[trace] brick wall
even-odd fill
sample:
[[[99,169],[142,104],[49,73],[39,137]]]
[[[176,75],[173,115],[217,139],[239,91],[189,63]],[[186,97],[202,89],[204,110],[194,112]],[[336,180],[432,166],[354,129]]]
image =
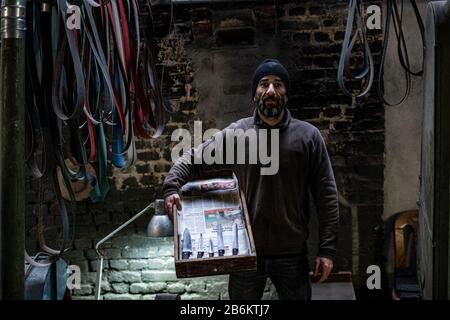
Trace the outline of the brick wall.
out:
[[[95,243],[155,199],[161,197],[161,184],[171,165],[170,146],[175,144],[170,138],[172,131],[177,128],[193,129],[193,120],[203,120],[203,130],[221,124],[220,110],[215,114],[207,113],[201,108],[202,87],[197,86],[199,73],[192,54],[198,49],[209,50],[213,27],[212,12],[234,9],[253,9],[256,20],[256,42],[252,50],[261,51],[257,58],[263,58],[264,35],[277,38],[278,57],[288,67],[292,80],[289,107],[294,117],[310,122],[321,130],[330,154],[340,194],[354,209],[348,208],[342,202],[339,253],[335,269],[355,272],[355,284],[365,283],[365,271],[368,265],[378,263],[379,234],[383,204],[384,132],[384,109],[374,94],[364,99],[349,98],[339,92],[335,82],[346,17],[346,5],[344,1],[284,1],[276,7],[270,1],[260,3],[174,6],[176,35],[168,35],[170,17],[169,6],[154,7],[155,27],[158,38],[158,69],[164,80],[163,93],[166,103],[167,124],[162,136],[156,139],[138,142],[138,161],[136,166],[125,171],[110,170],[111,190],[105,202],[100,204],[82,203],[76,206],[76,230],[73,250],[66,254],[66,260],[81,267],[83,287],[74,293],[77,299],[93,299],[97,256],[94,249]],[[105,299],[152,299],[155,293],[164,292],[181,294],[182,299],[227,299],[227,276],[207,277],[179,280],[175,278],[173,260],[173,243],[171,239],[146,239],[145,232],[148,217],[141,217],[136,223],[128,227],[104,246],[106,257],[102,294]],[[36,252],[33,206],[38,200],[36,193],[38,182],[28,182],[27,247],[31,252]],[[49,228],[46,233],[49,244],[57,244],[59,219],[50,189],[43,200],[47,203],[46,223]],[[370,31],[370,41],[376,64],[379,59],[381,31]],[[277,296],[269,282],[264,297],[271,300]],[[315,233],[311,232],[311,255],[318,241]],[[231,96],[236,92],[225,90],[224,97]],[[310,227],[317,227],[314,218]],[[240,114],[231,114],[237,119]],[[381,3],[374,0],[371,4]]]

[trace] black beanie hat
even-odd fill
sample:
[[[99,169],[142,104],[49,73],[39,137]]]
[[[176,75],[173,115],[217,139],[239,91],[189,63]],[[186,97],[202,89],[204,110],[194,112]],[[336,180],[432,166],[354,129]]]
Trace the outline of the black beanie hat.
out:
[[[284,66],[276,59],[267,59],[261,63],[257,68],[253,76],[252,83],[252,99],[255,95],[257,86],[261,78],[268,75],[275,75],[279,77],[283,82],[286,88],[287,95],[289,91],[289,76],[288,72]]]

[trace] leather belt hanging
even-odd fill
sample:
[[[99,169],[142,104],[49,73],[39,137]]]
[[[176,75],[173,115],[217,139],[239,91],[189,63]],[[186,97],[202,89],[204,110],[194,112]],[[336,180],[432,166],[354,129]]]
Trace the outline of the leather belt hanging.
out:
[[[26,159],[32,174],[35,178],[40,179],[39,185],[41,186],[44,179],[51,186],[55,189],[62,225],[62,241],[59,249],[52,249],[47,246],[44,239],[41,215],[42,214],[41,199],[35,208],[38,218],[38,238],[42,250],[58,259],[61,254],[67,249],[69,242],[69,221],[67,209],[58,192],[59,188],[55,182],[56,155],[55,141],[56,135],[54,134],[57,129],[53,124],[54,114],[49,112],[52,108],[49,105],[50,89],[48,85],[48,78],[51,71],[51,53],[46,43],[45,35],[49,35],[49,12],[40,12],[40,3],[34,2],[27,7],[27,15],[34,19],[27,19],[27,47],[35,50],[27,50],[26,69],[27,73],[26,82],[26,89],[29,94],[26,95],[26,112],[28,120],[28,125],[27,129],[30,148]],[[46,266],[34,261],[25,253],[26,260],[35,266]],[[40,147],[41,161],[38,160],[36,140],[40,140]],[[39,186],[39,200],[43,189]]]
[[[422,66],[420,70],[416,71],[411,70],[408,52],[407,49],[406,42],[403,30],[403,18],[404,0],[401,0],[401,9],[399,10],[396,0],[387,0],[387,10],[383,43],[378,81],[379,85],[378,90],[378,95],[385,105],[392,106],[396,106],[404,102],[409,95],[411,87],[411,76],[422,76],[423,72],[423,59],[422,62]],[[398,101],[393,103],[386,100],[385,95],[383,76],[384,76],[384,68],[387,50],[389,43],[389,36],[391,23],[394,27],[395,35],[397,42],[397,54],[405,75],[405,82],[406,88],[402,98]],[[414,13],[418,27],[419,27],[422,45],[424,49],[424,25],[415,0],[410,0]]]
[[[374,66],[373,59],[367,38],[365,23],[362,14],[364,7],[362,0],[349,0],[349,5],[346,29],[338,67],[337,82],[339,87],[344,94],[351,96],[361,97],[367,94],[370,90],[372,86],[374,77]],[[355,44],[359,37],[363,51],[364,59],[364,65],[361,71],[355,75],[350,75],[349,66]],[[351,81],[358,81],[366,83],[357,94],[346,87],[345,80],[345,73],[348,74]],[[353,26],[356,21],[356,29],[353,34]]]
[[[41,0],[30,2],[28,13],[33,19],[27,19],[27,57],[26,62],[27,80],[26,84],[27,96],[26,114],[27,118],[27,163],[34,178],[48,182],[53,186],[62,220],[62,244],[59,249],[49,248],[45,242],[42,223],[38,229],[43,233],[39,235],[41,250],[58,258],[70,245],[70,231],[74,232],[75,215],[72,209],[73,226],[69,226],[69,211],[64,200],[69,200],[71,206],[88,193],[92,201],[103,201],[109,190],[107,173],[108,159],[115,167],[125,168],[133,164],[137,158],[135,142],[136,137],[148,138],[157,137],[162,133],[164,120],[161,94],[154,61],[153,33],[151,22],[143,34],[140,30],[140,8],[137,0],[81,0],[72,2],[81,8],[81,30],[66,28],[67,17],[67,7],[72,1],[60,0]],[[43,214],[40,199],[36,213]],[[144,1],[142,5],[151,7],[150,1]],[[88,188],[80,190],[79,185]]]
[[[50,42],[53,70],[52,75],[45,80],[51,80],[52,108],[57,117],[49,116],[49,135],[53,136],[55,146],[63,146],[61,160],[57,164],[65,168],[67,153],[73,155],[80,168],[75,174],[79,176],[86,163],[95,161],[105,169],[109,155],[115,167],[124,168],[133,164],[136,159],[135,137],[152,138],[161,134],[163,127],[162,101],[153,58],[153,43],[151,25],[147,28],[142,39],[139,27],[139,6],[136,0],[99,1],[85,0],[75,3],[81,7],[82,26],[81,31],[66,28],[68,2],[64,0],[46,1],[47,8],[51,8],[51,36]],[[42,59],[29,57],[30,64],[29,73],[34,89],[35,100],[44,100],[38,96],[43,95],[48,91],[41,93],[39,76],[35,70],[41,68],[43,63]],[[29,139],[31,147],[28,154],[29,163],[38,177],[42,175],[36,167],[33,152],[36,146],[45,144],[43,136],[38,137],[30,130]],[[41,113],[31,103],[28,116],[30,126],[36,127],[35,117],[31,113]],[[33,37],[35,46],[42,51],[44,38],[36,37],[37,30]],[[64,131],[71,131],[71,146],[65,144]],[[106,158],[99,157],[100,153],[98,149],[102,142],[106,147]],[[42,103],[47,114],[48,96]],[[75,175],[64,169],[73,180]],[[143,5],[152,6],[147,0]],[[100,122],[108,127],[100,128]],[[66,130],[67,126],[73,129]]]

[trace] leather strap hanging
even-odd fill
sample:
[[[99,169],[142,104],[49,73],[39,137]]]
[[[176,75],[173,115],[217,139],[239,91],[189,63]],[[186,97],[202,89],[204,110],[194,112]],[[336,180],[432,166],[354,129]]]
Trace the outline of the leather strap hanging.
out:
[[[81,8],[81,30],[66,28],[68,2],[64,0],[40,0],[45,3],[46,13],[35,9],[33,20],[35,25],[29,46],[36,55],[29,55],[27,59],[28,78],[27,87],[34,94],[27,104],[28,134],[28,146],[27,161],[36,178],[43,177],[51,171],[59,172],[59,182],[64,181],[67,190],[84,180],[94,187],[90,197],[95,202],[104,199],[109,188],[106,172],[108,158],[112,159],[112,164],[119,168],[125,168],[133,164],[137,158],[135,142],[136,137],[151,138],[161,134],[164,120],[161,94],[156,76],[153,49],[153,30],[151,24],[142,34],[140,30],[140,8],[137,0],[98,1],[90,0],[81,0],[75,3]],[[90,163],[94,164],[96,175],[85,169]],[[36,149],[43,150],[41,164],[37,156]],[[77,169],[67,167],[67,158]],[[149,0],[140,4],[152,8]],[[33,7],[38,8],[41,3],[35,0]]]
[[[423,60],[421,69],[417,71],[411,70],[408,52],[405,38],[403,30],[403,14],[404,0],[401,0],[401,9],[400,12],[396,0],[388,0],[386,6],[387,6],[384,36],[378,80],[378,95],[385,105],[390,106],[396,106],[401,104],[408,98],[411,87],[411,76],[422,76],[423,72]],[[390,42],[389,37],[391,24],[393,24],[397,43],[397,54],[404,73],[405,83],[406,88],[402,97],[396,102],[390,102],[385,98],[384,77],[384,69],[386,58],[387,50]],[[417,24],[419,28],[422,44],[422,48],[424,48],[424,25],[415,0],[410,0],[414,13]]]
[[[340,58],[337,77],[338,86],[345,95],[352,96],[361,97],[366,95],[370,90],[372,86],[374,77],[374,67],[372,54],[368,42],[364,20],[362,16],[363,4],[363,0],[349,0],[349,4],[347,22]],[[363,50],[364,58],[364,65],[362,70],[356,75],[349,77],[353,81],[363,81],[366,83],[357,94],[346,88],[345,81],[345,70],[348,74],[350,61],[354,47],[358,38],[360,39]],[[356,19],[356,29],[352,37],[353,30],[353,26]]]
[[[44,178],[51,187],[52,185],[55,189],[59,189],[54,179],[56,163],[55,153],[57,149],[53,147],[57,141],[57,137],[51,132],[56,129],[52,124],[53,114],[49,113],[50,109],[48,95],[50,93],[47,80],[51,71],[50,66],[44,67],[51,57],[48,48],[43,46],[46,40],[44,39],[45,33],[49,25],[49,12],[40,12],[39,3],[35,2],[27,7],[27,15],[33,17],[33,19],[27,19],[27,46],[33,46],[37,54],[27,54],[26,64],[27,68],[26,81],[30,94],[26,98],[28,124],[27,129],[30,140],[30,150],[26,159],[32,174],[34,178],[41,179],[40,186]],[[57,259],[60,254],[66,250],[69,243],[69,232],[70,228],[67,210],[64,202],[60,201],[59,194],[57,194],[57,199],[59,204],[62,224],[62,243],[59,250],[51,250],[43,244],[41,249],[55,255]],[[34,144],[36,136],[40,136],[41,144],[41,148],[43,167],[39,168],[36,162],[36,149]],[[42,229],[38,227],[38,239],[42,239],[45,237],[40,232]],[[38,193],[41,194],[41,187]],[[27,53],[31,52],[27,49]]]

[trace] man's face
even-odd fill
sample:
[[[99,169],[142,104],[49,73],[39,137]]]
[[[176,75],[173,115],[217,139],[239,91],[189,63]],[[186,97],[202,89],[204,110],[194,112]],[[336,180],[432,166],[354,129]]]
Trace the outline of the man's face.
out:
[[[254,100],[256,103],[259,110],[267,117],[276,117],[281,114],[282,111],[287,102],[286,89],[285,85],[281,79],[277,76],[273,75],[269,75],[264,77],[260,80],[256,89]]]

